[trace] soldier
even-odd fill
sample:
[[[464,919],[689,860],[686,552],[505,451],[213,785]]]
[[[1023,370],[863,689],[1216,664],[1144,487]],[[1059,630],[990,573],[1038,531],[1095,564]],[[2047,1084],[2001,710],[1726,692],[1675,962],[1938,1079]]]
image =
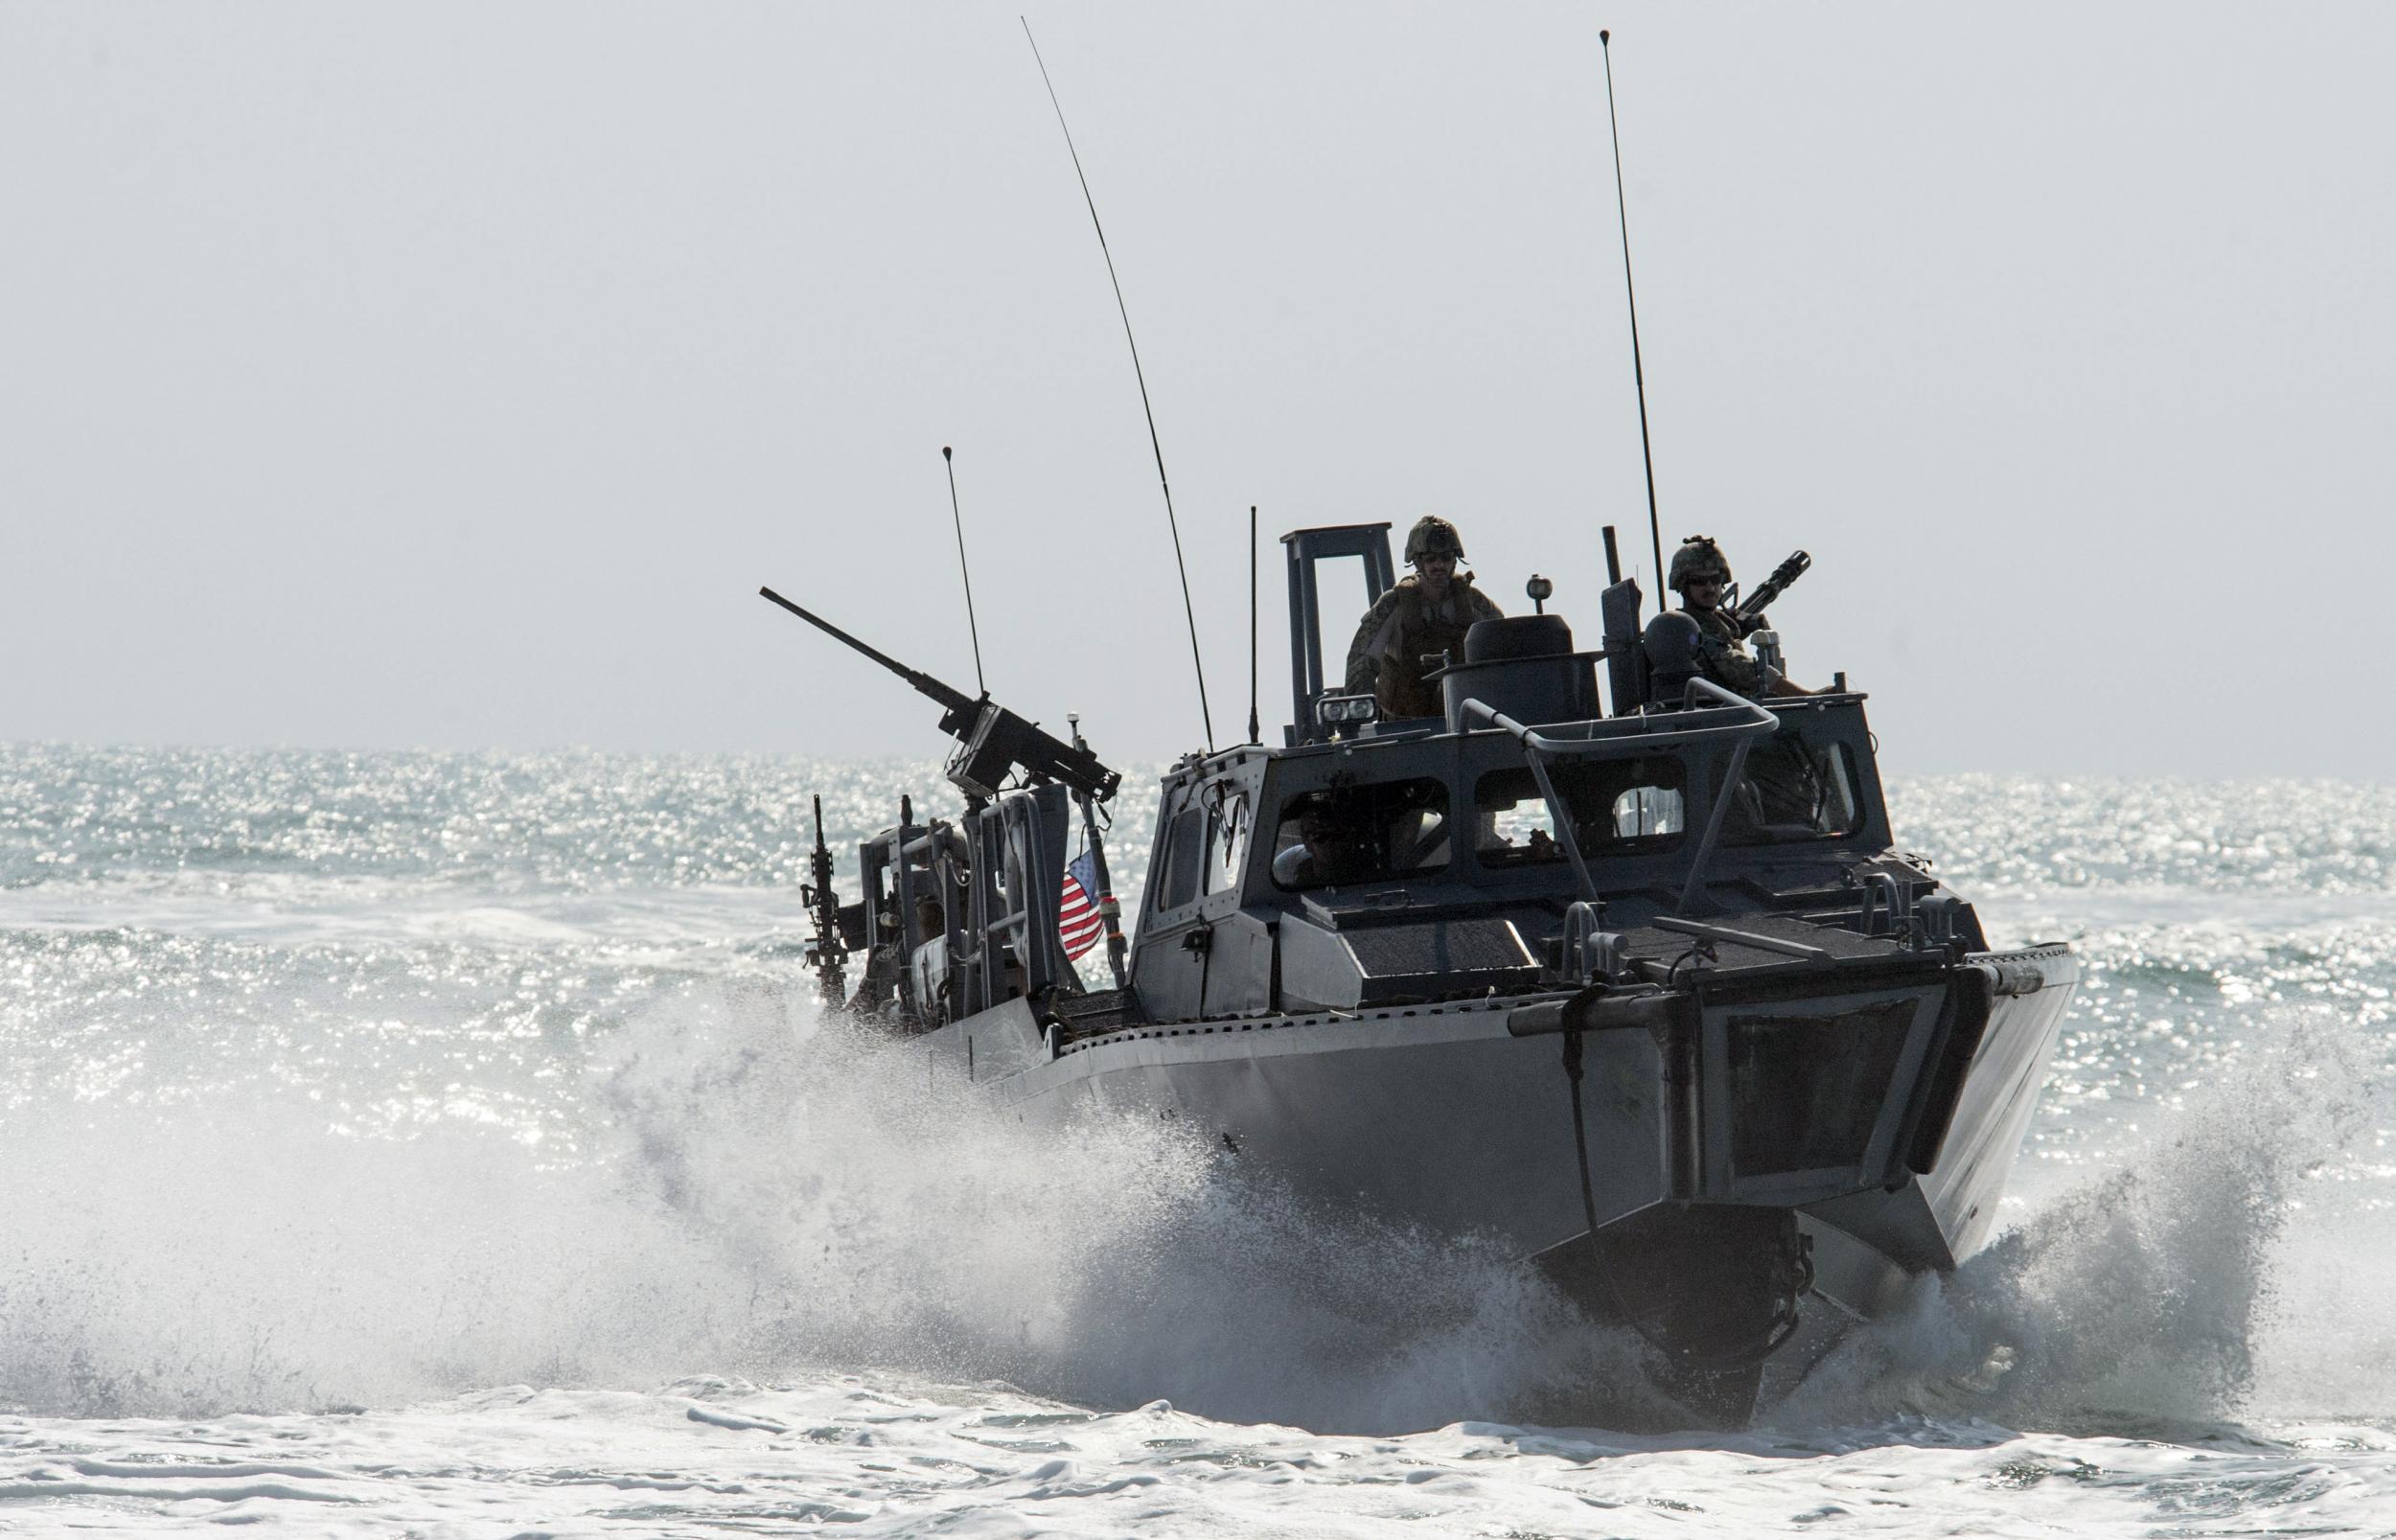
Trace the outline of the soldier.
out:
[[[1748,653],[1745,638],[1765,628],[1763,617],[1724,610],[1719,601],[1732,576],[1728,562],[1711,537],[1688,538],[1672,556],[1668,582],[1683,600],[1679,614],[1659,616],[1649,629],[1650,660],[1666,655],[1673,663],[1658,667],[1659,676],[1686,678],[1689,671],[1747,698],[1812,695]],[[1821,769],[1784,726],[1782,734],[1755,747],[1746,758],[1742,785],[1734,802],[1733,839],[1752,838],[1760,831],[1801,829],[1821,833],[1836,832],[1824,823],[1830,792]],[[1669,628],[1676,622],[1685,640],[1674,640]]]
[[[1416,570],[1383,594],[1362,618],[1348,653],[1345,689],[1349,694],[1374,693],[1384,720],[1439,717],[1444,708],[1437,682],[1423,678],[1442,652],[1462,659],[1463,633],[1477,621],[1499,618],[1503,611],[1473,586],[1472,574],[1456,571],[1464,554],[1455,526],[1433,515],[1417,519],[1409,534],[1404,556]]]
[[[1742,616],[1720,608],[1721,597],[1732,577],[1730,565],[1713,538],[1695,535],[1684,540],[1672,557],[1669,571],[1669,586],[1682,597],[1682,612],[1694,622],[1699,632],[1695,659],[1698,673],[1714,682],[1741,695],[1801,696],[1815,693],[1791,683],[1778,670],[1763,665],[1748,653],[1745,639],[1767,625],[1762,615]]]

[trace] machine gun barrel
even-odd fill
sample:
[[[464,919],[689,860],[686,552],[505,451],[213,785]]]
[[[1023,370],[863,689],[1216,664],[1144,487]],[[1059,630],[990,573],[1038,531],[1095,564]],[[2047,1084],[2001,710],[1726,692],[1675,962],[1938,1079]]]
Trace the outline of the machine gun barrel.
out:
[[[1102,803],[1112,798],[1120,784],[1120,773],[1105,766],[1084,747],[1069,745],[986,698],[969,696],[924,672],[909,667],[764,586],[760,594],[906,680],[912,688],[945,707],[939,729],[956,739],[959,746],[947,764],[947,776],[970,797],[995,798],[1007,775],[1019,773],[1037,782],[1054,781]]]
[[[924,672],[909,667],[783,596],[769,586],[760,586],[760,595],[802,619],[906,680],[920,693],[937,701],[952,713],[973,711],[978,700]]]
[[[1785,560],[1752,594],[1739,602],[1733,614],[1741,622],[1750,621],[1761,615],[1772,602],[1790,586],[1809,568],[1811,560],[1807,552],[1800,549]]]

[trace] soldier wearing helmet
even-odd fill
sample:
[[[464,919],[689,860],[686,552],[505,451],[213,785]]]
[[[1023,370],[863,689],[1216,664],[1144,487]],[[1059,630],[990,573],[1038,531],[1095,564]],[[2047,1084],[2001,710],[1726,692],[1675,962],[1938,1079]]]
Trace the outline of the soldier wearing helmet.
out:
[[[1348,656],[1346,690],[1350,694],[1374,693],[1383,718],[1392,720],[1438,716],[1444,710],[1438,683],[1425,678],[1442,653],[1462,658],[1463,635],[1474,622],[1502,617],[1500,608],[1474,586],[1471,574],[1456,570],[1465,554],[1454,524],[1428,515],[1413,524],[1404,552],[1415,572],[1400,580],[1363,615]]]
[[[1814,693],[1788,681],[1780,672],[1758,661],[1747,650],[1745,639],[1767,625],[1762,615],[1745,616],[1723,609],[1720,602],[1733,575],[1727,559],[1711,536],[1692,536],[1676,549],[1669,565],[1668,586],[1681,597],[1681,610],[1698,629],[1695,660],[1699,674],[1723,687],[1751,698],[1761,695],[1791,696]]]

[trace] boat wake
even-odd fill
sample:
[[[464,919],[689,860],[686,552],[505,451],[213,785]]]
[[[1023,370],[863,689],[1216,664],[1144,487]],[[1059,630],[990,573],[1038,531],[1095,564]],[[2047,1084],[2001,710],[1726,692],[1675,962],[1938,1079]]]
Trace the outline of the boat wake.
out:
[[[1239,1156],[1163,1120],[1093,1116],[1062,1131],[1025,1124],[968,1086],[928,1087],[922,1060],[749,987],[725,986],[632,1019],[587,1054],[582,1121],[570,1138],[532,1138],[500,1096],[425,1107],[414,1136],[350,1135],[337,1094],[70,1102],[14,1112],[0,1132],[0,1401],[40,1415],[182,1415],[397,1404],[500,1384],[648,1386],[705,1373],[784,1384],[864,1368],[950,1385],[998,1381],[1086,1407],[1128,1408],[1160,1398],[1214,1419],[1394,1433],[1477,1418],[1645,1426],[1667,1414],[1641,1376],[1635,1340],[1591,1326],[1528,1269],[1492,1249],[1311,1209],[1241,1172]],[[2052,1203],[1895,1316],[1861,1330],[1773,1414],[1774,1425],[1855,1425],[1909,1414],[2110,1433],[2230,1417],[2385,1417],[2396,1337],[2373,1303],[2396,1249],[2396,1217],[2372,1195],[2386,1173],[2378,1045],[2320,1015],[2278,1021],[2276,1058],[2188,1102],[2122,1170]],[[375,1127],[410,1126],[382,1107]]]

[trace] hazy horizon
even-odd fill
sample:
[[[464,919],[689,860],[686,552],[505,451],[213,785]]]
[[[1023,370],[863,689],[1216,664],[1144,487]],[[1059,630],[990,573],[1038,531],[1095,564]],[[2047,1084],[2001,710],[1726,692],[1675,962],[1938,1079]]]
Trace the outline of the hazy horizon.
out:
[[[1030,11],[1121,272],[1188,556],[1218,745],[1245,735],[1248,506],[1261,507],[1262,715],[1270,743],[1288,714],[1279,535],[1308,523],[1453,517],[1486,588],[1513,612],[1534,569],[1592,646],[1603,523],[1654,589],[1597,28],[1611,26],[1663,536],[1718,535],[1750,584],[1801,545],[1815,566],[1775,611],[1797,678],[1869,691],[1885,772],[2387,780],[2392,748],[2371,592],[2392,564],[2390,208],[2396,122],[2374,103],[2396,15],[2356,4],[2251,18],[2226,8],[1807,9],[1213,5],[1169,11],[1063,3]],[[768,583],[913,665],[973,687],[940,446],[953,445],[990,689],[1055,729],[1071,709],[1111,763],[1166,760],[1201,737],[1163,508],[1108,275],[1014,7],[915,8],[11,7],[0,11],[0,191],[17,216],[0,273],[0,508],[7,509],[0,741],[86,744],[936,757],[935,706],[754,596]]]

